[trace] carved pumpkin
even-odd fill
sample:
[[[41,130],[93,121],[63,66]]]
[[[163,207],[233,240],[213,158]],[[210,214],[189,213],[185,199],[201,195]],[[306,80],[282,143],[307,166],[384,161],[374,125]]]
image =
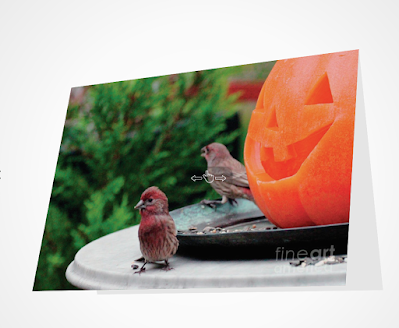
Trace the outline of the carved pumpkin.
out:
[[[358,51],[345,52],[299,58],[278,61],[263,86],[251,118],[245,143],[244,158],[248,176],[249,184],[258,206],[269,220],[278,226],[284,228],[349,222],[351,180],[358,59]]]

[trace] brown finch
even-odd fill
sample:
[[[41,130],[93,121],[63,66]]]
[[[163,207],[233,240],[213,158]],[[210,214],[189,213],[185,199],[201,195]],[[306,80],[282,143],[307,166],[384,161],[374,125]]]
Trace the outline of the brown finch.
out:
[[[222,196],[222,200],[204,200],[200,203],[213,207],[217,204],[225,204],[228,200],[231,204],[236,203],[235,198],[242,198],[254,201],[253,195],[250,190],[246,170],[243,164],[233,158],[227,148],[223,144],[217,143],[211,143],[201,149],[201,156],[205,158],[207,161],[208,168],[204,177],[208,183],[210,181],[212,186],[218,194]]]
[[[140,273],[146,270],[144,267],[148,262],[165,261],[165,270],[170,270],[168,259],[172,257],[177,251],[179,243],[176,236],[177,232],[173,218],[170,216],[168,208],[168,199],[164,193],[157,187],[153,186],[145,190],[142,194],[140,200],[134,208],[140,210],[141,220],[138,233],[141,252],[144,258],[144,263],[140,270],[134,273]]]

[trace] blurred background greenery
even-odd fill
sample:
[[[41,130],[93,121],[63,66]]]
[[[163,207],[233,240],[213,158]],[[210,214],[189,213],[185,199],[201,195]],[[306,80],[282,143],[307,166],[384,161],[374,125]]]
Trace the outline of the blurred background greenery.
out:
[[[202,174],[206,168],[206,161],[200,157],[200,148],[212,142],[219,142],[226,145],[234,157],[242,161],[243,148],[248,124],[256,99],[242,99],[243,92],[231,87],[235,83],[239,85],[263,85],[275,62],[262,63],[105,84],[72,89],[55,175],[33,290],[47,290],[76,289],[65,279],[65,271],[79,249],[91,241],[107,234],[140,223],[140,215],[133,208],[146,188],[155,185],[165,192],[169,199],[170,210],[198,202],[205,198],[213,199],[220,198],[207,183],[192,182],[190,176]]]

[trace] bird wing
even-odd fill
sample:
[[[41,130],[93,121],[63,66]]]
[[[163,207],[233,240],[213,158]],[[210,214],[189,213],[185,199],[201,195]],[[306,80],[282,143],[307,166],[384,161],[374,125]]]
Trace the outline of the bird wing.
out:
[[[172,235],[175,236],[177,235],[177,231],[173,218],[169,215],[164,215],[163,218],[164,226],[166,231]]]
[[[222,165],[215,167],[208,167],[208,171],[216,177],[222,177],[222,176],[226,177],[225,182],[236,186],[249,188],[249,184],[245,167],[239,161],[235,160],[234,161],[230,161],[230,163],[226,163],[226,165]]]

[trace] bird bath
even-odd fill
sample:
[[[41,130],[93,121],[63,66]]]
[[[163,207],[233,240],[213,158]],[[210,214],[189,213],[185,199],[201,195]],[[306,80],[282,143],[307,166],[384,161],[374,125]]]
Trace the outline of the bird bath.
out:
[[[295,267],[289,264],[294,258],[283,257],[284,251],[291,250],[295,252],[316,250],[334,245],[335,254],[346,254],[348,225],[339,225],[286,229],[276,229],[263,215],[252,202],[238,199],[238,206],[233,206],[227,203],[214,210],[197,204],[178,209],[170,213],[174,219],[178,230],[179,248],[177,254],[170,259],[170,264],[175,270],[164,272],[159,265],[149,263],[144,273],[137,275],[130,267],[134,260],[141,257],[138,238],[138,225],[106,235],[88,244],[78,251],[73,262],[67,268],[66,279],[77,288],[103,290],[206,288],[233,287],[323,286],[345,286],[347,262],[334,265]],[[188,229],[195,226],[199,232],[209,225],[230,231],[199,234]]]

